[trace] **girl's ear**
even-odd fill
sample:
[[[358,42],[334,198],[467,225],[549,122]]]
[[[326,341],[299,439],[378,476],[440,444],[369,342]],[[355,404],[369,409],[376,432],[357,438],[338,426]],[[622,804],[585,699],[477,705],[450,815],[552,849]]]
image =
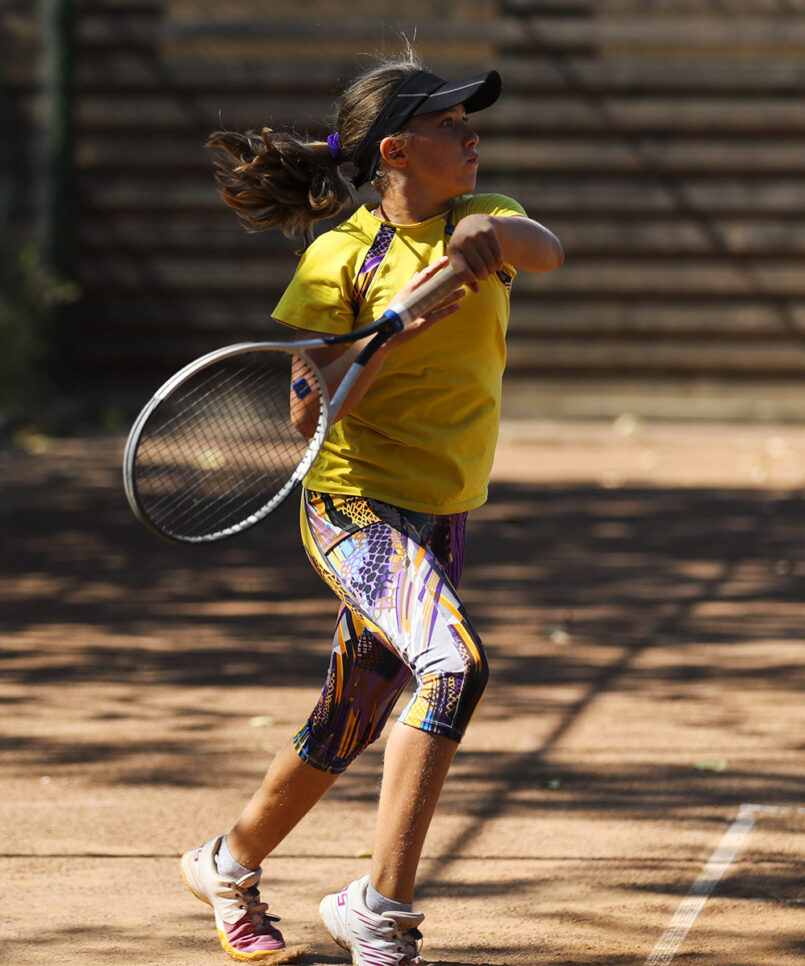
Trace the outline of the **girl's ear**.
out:
[[[380,154],[382,159],[390,166],[396,168],[404,168],[407,164],[407,158],[404,142],[397,140],[392,137],[386,137],[380,143]]]

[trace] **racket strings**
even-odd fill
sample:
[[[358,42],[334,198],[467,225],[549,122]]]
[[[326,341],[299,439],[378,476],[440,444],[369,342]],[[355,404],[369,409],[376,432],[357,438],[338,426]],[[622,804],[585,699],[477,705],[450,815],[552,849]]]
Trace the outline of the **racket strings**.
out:
[[[179,465],[174,465],[169,487],[163,487],[166,480],[164,465],[159,465],[159,474],[151,480],[156,498],[152,506],[170,514],[177,528],[186,523],[182,513],[191,517],[197,504],[197,486],[203,486],[208,496],[215,496],[217,513],[225,514],[227,504],[249,491],[249,487],[261,479],[261,471],[250,471],[241,458],[238,464],[240,473],[232,475],[233,445],[244,446],[252,435],[243,428],[249,426],[255,411],[243,405],[250,376],[248,370],[240,369],[218,384],[210,385],[213,377],[209,377],[188,397],[175,401],[176,415],[167,414],[158,436],[151,440],[153,453],[167,445],[173,448],[171,453],[180,457]],[[210,419],[200,420],[199,413],[209,413],[212,403],[217,408],[216,420],[227,421],[233,434],[224,450],[217,426]],[[175,476],[177,471],[191,486],[177,490]],[[237,392],[236,407],[232,407],[232,392]]]
[[[321,417],[321,400],[316,377],[304,357],[286,351],[258,350],[222,359],[189,378],[158,405],[143,428],[138,447],[134,482],[141,510],[161,531],[191,540],[211,538],[241,525],[259,514],[293,483],[311,442],[293,423],[300,405],[309,413],[307,423],[315,428]]]

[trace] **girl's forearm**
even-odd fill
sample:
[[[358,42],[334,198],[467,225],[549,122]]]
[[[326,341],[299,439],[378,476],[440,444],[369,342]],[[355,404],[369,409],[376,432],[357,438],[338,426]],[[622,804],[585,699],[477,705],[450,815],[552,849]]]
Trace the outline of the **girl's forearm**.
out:
[[[374,336],[370,336],[349,345],[343,350],[335,350],[328,348],[308,350],[309,355],[321,374],[328,396],[332,399],[350,367],[357,358],[362,350]],[[334,417],[335,422],[348,413],[362,398],[382,367],[388,352],[388,346],[381,346],[367,362]],[[311,436],[315,429],[318,407],[312,397],[304,408],[297,403],[293,422],[304,435]]]
[[[521,270],[536,273],[549,272],[557,268],[563,263],[564,257],[562,246],[557,237],[547,228],[530,218],[514,216],[494,216],[492,220],[498,235],[506,262]]]

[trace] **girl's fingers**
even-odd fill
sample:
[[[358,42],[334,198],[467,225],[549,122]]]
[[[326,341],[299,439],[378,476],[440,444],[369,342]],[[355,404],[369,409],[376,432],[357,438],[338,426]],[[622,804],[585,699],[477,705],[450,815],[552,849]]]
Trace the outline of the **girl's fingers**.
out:
[[[451,250],[451,262],[456,273],[462,283],[466,285],[474,292],[478,292],[478,283],[475,272],[468,260],[464,252],[458,249]]]
[[[459,289],[443,300],[426,314],[410,321],[402,331],[391,337],[386,345],[401,345],[415,338],[443,319],[453,314],[459,309],[461,300],[466,294],[466,289]]]
[[[463,281],[476,291],[478,283],[489,277],[502,268],[505,261],[501,241],[495,229],[484,216],[468,216],[459,223],[448,247],[448,252],[455,269]]]
[[[428,323],[439,321],[446,317],[455,313],[460,307],[458,301],[456,301],[443,307],[428,315],[427,320]]]
[[[442,256],[419,272],[414,276],[414,280],[417,286],[421,284],[432,277],[444,268],[449,262],[448,256]]]
[[[476,241],[475,245],[469,245],[461,249],[461,255],[468,266],[478,279],[482,280],[500,269],[503,263],[502,251],[496,239],[491,239],[484,236]]]
[[[414,292],[423,284],[434,276],[449,264],[450,260],[447,256],[442,256],[434,262],[430,264],[420,271],[416,273],[398,294],[396,298],[402,298]]]
[[[440,308],[432,310],[427,316],[421,317],[413,321],[405,330],[405,341],[420,335],[439,322],[458,311],[459,307],[458,301]]]
[[[441,301],[430,310],[421,318],[429,322],[442,318],[445,310],[450,309],[449,314],[458,309],[460,302],[466,294],[466,289],[462,288],[455,291]]]

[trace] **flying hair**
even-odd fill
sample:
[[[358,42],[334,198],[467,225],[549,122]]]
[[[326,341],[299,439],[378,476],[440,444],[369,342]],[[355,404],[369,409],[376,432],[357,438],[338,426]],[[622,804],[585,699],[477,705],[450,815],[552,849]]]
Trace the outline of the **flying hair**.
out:
[[[353,189],[342,164],[334,157],[327,140],[312,140],[294,132],[263,127],[261,131],[240,131],[219,130],[210,135],[205,145],[215,151],[215,177],[221,197],[236,213],[248,231],[256,233],[278,227],[288,236],[311,240],[316,222],[335,217],[350,207],[353,201]],[[342,156],[349,159],[369,129],[372,122],[399,84],[422,66],[408,45],[401,57],[381,60],[357,76],[336,102],[332,129],[339,133]],[[370,182],[381,195],[386,185],[381,162]]]

